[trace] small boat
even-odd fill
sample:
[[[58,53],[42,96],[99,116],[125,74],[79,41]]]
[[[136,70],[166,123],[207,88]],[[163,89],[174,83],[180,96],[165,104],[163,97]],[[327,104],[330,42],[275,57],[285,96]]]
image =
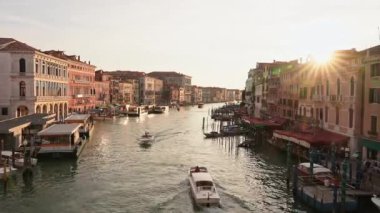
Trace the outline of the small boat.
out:
[[[204,103],[203,105],[203,103],[198,103],[198,108],[203,108]]]
[[[223,135],[215,131],[211,131],[213,132],[205,133],[204,134],[206,138],[216,138],[220,136],[221,136]]]
[[[196,204],[209,206],[214,205],[220,206],[220,197],[216,189],[215,185],[211,176],[208,172],[206,167],[201,167],[195,166],[197,167],[191,167],[189,171],[189,179],[191,191],[192,196]]]
[[[154,140],[154,136],[149,133],[150,132],[145,132],[145,134],[141,136],[140,141],[140,142],[144,143],[148,143],[153,141]]]
[[[166,107],[164,106],[155,106],[153,109],[152,113],[159,114],[161,114],[165,112],[166,111]]]
[[[18,168],[22,168],[24,165],[24,156],[19,152],[14,152],[15,164],[14,166]],[[1,157],[2,157],[10,162],[12,162],[12,151],[2,151],[1,153]],[[32,166],[36,166],[37,164],[37,159],[35,158],[30,158],[31,167]]]
[[[6,165],[5,169],[3,165],[0,165],[0,181],[3,178],[5,173],[3,172],[6,172],[7,176],[10,175],[16,174],[14,173],[18,170],[16,168],[7,166]]]
[[[371,200],[376,206],[380,211],[380,198],[375,195],[371,198]]]

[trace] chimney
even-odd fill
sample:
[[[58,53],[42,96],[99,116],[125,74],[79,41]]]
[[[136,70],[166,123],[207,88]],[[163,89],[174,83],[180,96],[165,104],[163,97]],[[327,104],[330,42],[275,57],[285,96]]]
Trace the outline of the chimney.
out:
[[[89,60],[88,64],[91,65],[91,62]]]
[[[80,61],[80,55],[78,55],[78,61]]]

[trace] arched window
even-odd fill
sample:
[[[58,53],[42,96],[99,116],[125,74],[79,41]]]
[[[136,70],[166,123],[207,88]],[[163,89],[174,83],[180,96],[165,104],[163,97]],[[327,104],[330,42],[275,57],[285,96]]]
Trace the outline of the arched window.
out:
[[[22,58],[19,60],[19,64],[20,72],[25,73],[26,72],[26,68],[25,59]]]
[[[337,82],[337,95],[340,95],[340,91],[341,93],[340,88],[340,80],[338,77]]]
[[[22,81],[19,83],[20,95],[21,96],[25,96],[26,92],[26,85],[24,81]]]
[[[354,90],[355,86],[354,83],[354,79],[355,78],[351,77],[350,84],[350,95],[353,96],[354,96]]]
[[[328,110],[329,110],[327,106],[325,108],[325,122],[328,122]]]

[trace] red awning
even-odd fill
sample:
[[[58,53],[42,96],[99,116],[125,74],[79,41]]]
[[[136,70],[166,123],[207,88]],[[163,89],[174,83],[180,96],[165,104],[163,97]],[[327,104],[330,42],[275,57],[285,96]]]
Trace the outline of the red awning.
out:
[[[251,116],[245,116],[241,119],[245,122],[249,124],[260,126],[278,127],[281,127],[286,121],[286,119],[280,118],[273,118],[266,120],[259,118]]]
[[[300,145],[310,148],[310,146],[316,146],[331,145],[333,142],[337,145],[342,145],[347,142],[348,142],[349,138],[348,136],[340,135],[342,134],[335,133],[328,131],[319,129],[314,132],[289,131],[283,130],[275,130],[274,133],[274,137],[280,138],[291,141]]]

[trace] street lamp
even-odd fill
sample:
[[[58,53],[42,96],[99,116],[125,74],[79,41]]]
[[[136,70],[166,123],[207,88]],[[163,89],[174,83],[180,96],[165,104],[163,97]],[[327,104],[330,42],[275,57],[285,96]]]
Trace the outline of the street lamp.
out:
[[[28,142],[25,138],[22,143],[24,146],[24,166],[28,165],[27,164],[27,163],[26,160],[27,162],[26,153],[26,147],[28,143]]]

